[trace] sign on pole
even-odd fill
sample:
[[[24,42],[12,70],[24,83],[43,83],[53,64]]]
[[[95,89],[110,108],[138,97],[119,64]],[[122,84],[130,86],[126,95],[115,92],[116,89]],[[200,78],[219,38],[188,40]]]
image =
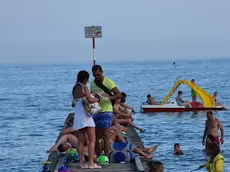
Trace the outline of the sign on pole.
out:
[[[85,29],[85,38],[92,38],[93,42],[93,65],[97,64],[96,63],[95,48],[95,38],[101,38],[102,36],[102,27],[100,26],[86,26]]]
[[[102,36],[102,27],[100,26],[86,26],[85,29],[85,38],[101,38]]]

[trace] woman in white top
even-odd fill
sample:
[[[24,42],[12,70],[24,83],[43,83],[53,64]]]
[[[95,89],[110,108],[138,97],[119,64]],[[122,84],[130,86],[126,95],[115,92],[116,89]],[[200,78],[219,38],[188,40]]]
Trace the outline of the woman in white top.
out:
[[[99,98],[92,98],[90,94],[87,86],[86,85],[88,81],[89,77],[89,73],[87,71],[83,70],[78,73],[77,77],[77,81],[74,87],[73,86],[72,94],[75,101],[75,110],[74,121],[73,130],[77,130],[78,132],[78,138],[79,142],[78,151],[79,149],[80,167],[83,168],[102,168],[96,164],[94,164],[94,160],[95,142],[95,124],[92,117],[91,116],[87,114],[83,105],[83,98],[85,97],[88,102],[90,103],[94,103],[99,101]],[[89,166],[87,166],[84,162],[84,154],[83,150],[84,146],[84,142],[87,134],[89,141],[88,151],[89,153]]]

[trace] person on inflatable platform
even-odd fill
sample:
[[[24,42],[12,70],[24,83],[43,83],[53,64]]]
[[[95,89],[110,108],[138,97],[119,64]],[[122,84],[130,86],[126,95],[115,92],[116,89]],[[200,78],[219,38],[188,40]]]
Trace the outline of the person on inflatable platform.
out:
[[[182,97],[183,92],[182,91],[178,91],[178,96],[176,97],[176,101],[178,105],[179,106],[183,106],[191,108],[192,107],[189,101],[183,100]]]
[[[192,102],[196,102],[197,97],[197,93],[192,89],[191,90]],[[192,84],[196,85],[195,80],[193,78],[191,81]]]

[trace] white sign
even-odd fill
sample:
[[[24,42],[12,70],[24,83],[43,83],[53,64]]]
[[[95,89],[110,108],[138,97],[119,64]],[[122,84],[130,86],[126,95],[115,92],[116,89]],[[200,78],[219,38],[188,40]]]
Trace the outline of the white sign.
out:
[[[101,38],[102,36],[102,27],[100,26],[86,26],[85,29],[85,38]]]

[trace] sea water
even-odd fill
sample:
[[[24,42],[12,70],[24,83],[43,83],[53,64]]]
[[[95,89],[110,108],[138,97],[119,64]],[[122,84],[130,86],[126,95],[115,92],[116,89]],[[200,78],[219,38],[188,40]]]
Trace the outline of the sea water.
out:
[[[146,95],[150,94],[158,101],[162,101],[172,87],[177,77],[180,76],[187,80],[195,79],[198,86],[213,94],[215,90],[219,92],[218,100],[230,108],[230,79],[229,75],[230,71],[230,59],[226,60],[176,61],[176,68],[173,64],[173,61],[150,61],[101,63],[104,70],[104,75],[114,80],[118,88],[122,91],[126,92],[128,96],[127,103],[135,109],[136,113],[134,117],[137,124],[147,131],[144,133],[139,133],[147,148],[155,144],[159,145],[157,149],[154,153],[154,159],[164,162],[165,172],[187,172],[198,167],[206,162],[207,158],[203,152],[202,139],[206,117],[202,111],[196,114],[191,112],[181,113],[154,113],[146,114],[140,113],[140,107],[142,102],[146,101]],[[62,64],[60,65],[0,65],[0,81],[1,85],[0,90],[0,145],[2,149],[2,154],[0,157],[0,169],[5,172],[20,172],[24,171],[33,172],[37,172],[41,170],[42,163],[47,159],[48,155],[46,151],[53,145],[68,114],[74,110],[71,106],[72,98],[71,94],[73,85],[75,84],[77,72],[84,69],[90,72],[91,80],[93,79],[91,72],[91,64]],[[230,111],[219,111],[214,114],[221,121],[225,131],[225,143],[220,147],[225,158],[224,171],[230,171]],[[183,99],[191,100],[191,89],[185,85],[181,85],[178,90],[183,90]],[[173,147],[175,143],[180,143],[181,147],[185,154],[182,156],[173,156]],[[176,98],[176,92],[175,92],[170,101]]]

